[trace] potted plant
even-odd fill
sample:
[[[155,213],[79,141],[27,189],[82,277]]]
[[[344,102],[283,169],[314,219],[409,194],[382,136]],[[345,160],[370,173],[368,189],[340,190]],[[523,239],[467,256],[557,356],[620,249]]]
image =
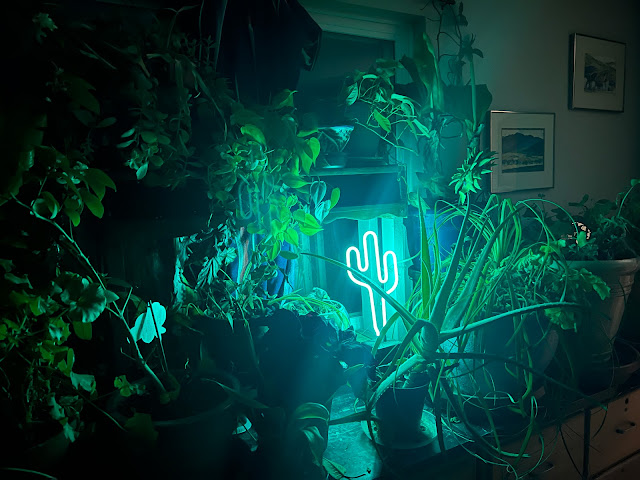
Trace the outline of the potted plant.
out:
[[[473,227],[466,232],[471,242],[478,238],[486,240],[497,232],[497,237],[487,258],[481,280],[473,292],[463,324],[471,325],[480,318],[492,315],[508,313],[516,308],[541,302],[567,301],[576,304],[586,304],[589,293],[605,287],[603,281],[586,270],[574,267],[565,260],[561,250],[562,240],[556,240],[540,215],[526,226],[524,212],[536,212],[539,202],[532,200],[521,201],[514,204],[508,199],[499,200],[492,195],[484,209],[472,211],[470,216]],[[508,412],[515,410],[522,413],[522,402],[541,395],[537,390],[543,379],[530,371],[512,367],[499,357],[512,358],[538,372],[543,372],[554,358],[562,331],[581,330],[582,324],[573,310],[564,308],[550,308],[521,315],[512,315],[508,321],[486,327],[481,331],[452,340],[444,348],[449,351],[466,352],[472,354],[471,358],[460,360],[454,371],[458,377],[455,383],[457,391],[465,398],[464,404],[469,412],[485,416],[484,409],[489,406],[495,417],[491,422],[501,428],[513,423]],[[472,358],[475,354],[487,354],[496,356],[496,361],[488,361],[482,357]],[[436,246],[439,239],[433,238]],[[450,329],[454,324],[445,324]]]
[[[330,322],[341,330],[345,330],[351,325],[348,313],[346,309],[341,303],[331,299],[325,291],[315,286],[309,295],[305,296],[301,296],[297,294],[292,294],[288,296],[280,298],[282,308],[298,313],[298,315],[303,316],[313,312],[325,318]]]
[[[486,104],[475,85],[473,57],[482,53],[474,49],[472,36],[460,42],[461,52],[456,65],[460,67],[468,60],[471,79],[468,88],[450,84],[449,93],[459,92],[458,102],[444,100],[446,87],[440,79],[439,62],[426,35],[419,44],[413,59],[404,58],[399,62],[379,62],[369,72],[357,74],[347,85],[345,93],[348,102],[363,101],[371,110],[366,122],[389,144],[400,149],[412,148],[400,138],[403,133],[425,144],[425,164],[436,161],[443,124],[454,117],[462,123],[467,154],[449,182],[457,201],[441,202],[443,218],[460,218],[460,224],[451,252],[442,256],[428,253],[438,251],[439,221],[434,221],[433,234],[426,233],[424,210],[443,196],[437,189],[426,185],[431,195],[425,203],[416,191],[413,196],[420,225],[420,261],[415,290],[406,307],[372,285],[398,312],[386,324],[373,350],[374,356],[387,330],[400,321],[407,332],[378,377],[373,378],[362,410],[334,422],[365,421],[371,438],[380,420],[376,412],[382,398],[390,398],[409,385],[429,385],[429,397],[433,401],[437,434],[440,445],[444,450],[441,418],[442,398],[446,399],[458,419],[465,423],[475,441],[491,455],[501,455],[499,434],[494,427],[494,438],[484,438],[470,422],[465,406],[470,398],[476,400],[490,426],[494,426],[493,411],[484,398],[487,393],[495,393],[496,387],[489,389],[486,379],[478,390],[472,364],[494,362],[500,369],[514,372],[516,387],[503,396],[522,418],[534,419],[533,376],[559,384],[532,364],[531,349],[537,340],[524,341],[531,330],[525,326],[540,319],[563,328],[575,328],[573,310],[580,309],[581,290],[590,291],[599,280],[590,276],[576,288],[554,290],[553,283],[567,274],[581,275],[567,265],[555,237],[539,216],[538,224],[542,237],[531,241],[524,241],[520,219],[524,211],[535,210],[530,202],[520,202],[515,205],[490,198],[486,206],[476,207],[469,201],[472,195],[480,193],[483,173],[488,173],[493,154],[480,149],[481,117]],[[481,332],[489,332],[493,326],[508,333],[505,342],[513,344],[513,350],[492,352],[476,341]],[[390,80],[397,68],[406,68],[412,76],[419,96],[399,91]],[[454,9],[449,1],[435,7],[463,21],[462,8]],[[465,398],[465,388],[458,379],[460,375],[467,377],[475,389]],[[537,278],[543,284],[529,295],[527,278]],[[427,167],[422,177],[429,184],[433,170]],[[539,329],[538,338],[546,338],[549,326]],[[367,281],[353,269],[347,269],[360,280]],[[533,428],[532,419],[527,427],[530,434]],[[324,259],[329,262],[346,267],[331,259]],[[463,361],[471,365],[464,371]],[[547,364],[552,355],[544,355]],[[421,382],[412,381],[420,375]],[[429,382],[423,378],[426,370]]]
[[[62,51],[58,45],[68,39],[69,31],[62,28],[48,14],[29,8],[22,9],[11,26],[19,31],[23,41],[11,54],[30,58],[29,67],[15,76],[15,94],[2,110],[0,118],[2,140],[7,149],[0,191],[0,222],[2,226],[2,290],[0,330],[0,357],[2,361],[5,423],[16,436],[2,456],[2,465],[49,470],[60,466],[63,456],[88,427],[96,409],[98,363],[90,346],[96,320],[108,309],[112,309],[115,298],[76,241],[86,223],[103,216],[106,191],[115,189],[115,184],[99,165],[96,138],[110,135],[106,130],[114,122],[101,111],[101,104],[91,92],[94,88],[76,62],[77,58]]]
[[[458,418],[469,428],[474,440],[491,454],[502,454],[498,446],[479,433],[471,423],[464,407],[465,399],[455,393],[464,393],[456,379],[460,372],[452,374],[461,362],[474,360],[493,361],[513,370],[530,374],[518,377],[523,389],[514,393],[512,407],[519,408],[531,419],[531,376],[535,375],[557,385],[557,381],[546,376],[527,360],[523,362],[520,349],[515,353],[494,353],[483,350],[447,347],[453,339],[460,347],[472,335],[490,329],[492,325],[514,325],[514,333],[527,331],[518,325],[529,315],[537,312],[548,317],[550,322],[559,322],[566,317],[560,313],[582,308],[580,304],[561,294],[556,297],[550,293],[519,298],[516,303],[506,302],[496,311],[483,308],[490,297],[500,295],[500,284],[512,282],[512,273],[529,274],[553,274],[553,268],[559,269],[554,278],[562,278],[566,268],[559,249],[553,243],[552,238],[538,245],[541,249],[531,250],[507,250],[514,220],[526,206],[524,202],[511,209],[506,208],[496,223],[491,224],[491,215],[496,207],[489,206],[479,212],[469,204],[467,185],[473,186],[473,182],[465,182],[463,176],[478,174],[479,167],[459,170],[457,191],[464,202],[457,207],[464,216],[460,233],[453,254],[442,263],[431,269],[428,242],[423,222],[421,273],[415,296],[408,309],[372,285],[397,311],[384,327],[380,337],[396,322],[404,322],[407,332],[381,376],[375,380],[365,402],[365,410],[336,421],[367,421],[373,438],[373,426],[378,420],[375,413],[379,401],[388,390],[390,395],[398,390],[397,379],[407,376],[409,381],[420,372],[429,371],[430,395],[436,406],[441,404],[440,398],[445,397]],[[483,402],[483,393],[474,392],[475,398],[491,423],[494,419],[489,406]],[[354,269],[348,269],[359,279],[366,281],[363,275],[358,276]],[[334,260],[324,259],[337,265],[342,265]],[[442,425],[438,428],[442,443]],[[374,347],[374,355],[378,346],[379,342]],[[493,264],[495,258],[501,262]]]
[[[184,457],[156,455],[176,432],[199,425],[201,414],[213,414],[222,436],[230,438],[236,424],[227,400],[233,390],[226,390],[214,380],[232,384],[224,373],[212,371],[200,351],[203,332],[193,328],[198,320],[213,320],[232,328],[265,300],[265,285],[279,270],[275,263],[285,243],[297,244],[298,235],[319,232],[321,219],[339,199],[338,190],[325,197],[327,187],[306,177],[318,154],[317,131],[303,131],[295,117],[291,90],[283,93],[255,112],[230,95],[225,82],[217,78],[211,62],[212,43],[195,44],[175,23],[177,13],[159,20],[152,31],[142,32],[134,21],[123,26],[124,35],[113,36],[113,30],[61,21],[54,13],[28,12],[25,51],[34,53],[33,69],[47,74],[30,75],[17,96],[34,107],[27,116],[21,99],[2,112],[2,135],[9,154],[0,198],[6,255],[2,259],[3,293],[0,346],[11,393],[12,428],[43,426],[41,434],[17,443],[3,462],[14,460],[27,448],[51,438],[62,439],[61,455],[81,432],[96,431],[91,458],[109,468],[103,448],[109,438],[123,444],[122,431],[153,444],[160,428],[160,448],[153,458],[181,462]],[[187,284],[175,309],[163,304],[168,319],[164,326],[154,297],[100,272],[93,260],[105,253],[92,242],[80,242],[100,230],[99,224],[76,229],[89,212],[98,218],[117,214],[104,195],[116,185],[98,165],[121,152],[136,181],[155,180],[158,185],[174,187],[186,178],[200,180],[210,195],[209,225],[201,224],[208,246],[191,257],[190,271],[176,273],[177,285]],[[229,280],[228,268],[240,247],[233,242],[241,232],[259,236],[237,279]],[[210,400],[204,405],[191,404],[189,396],[179,394],[208,381]],[[123,94],[120,82],[108,82],[117,69],[132,74]],[[219,121],[215,130],[195,129],[210,114]],[[78,71],[78,58],[95,62],[93,72]],[[85,447],[73,445],[73,456],[79,458]],[[139,334],[138,320],[147,324],[146,334]],[[23,403],[23,393],[35,400]],[[149,469],[132,461],[132,468]],[[103,385],[98,399],[95,384]],[[111,411],[109,399],[118,399]],[[90,342],[94,336],[106,341]]]
[[[607,283],[598,292],[598,297],[593,293],[591,304],[593,308],[588,321],[584,323],[588,331],[580,336],[580,347],[573,343],[573,355],[576,364],[582,366],[581,378],[584,385],[590,388],[603,388],[611,383],[614,360],[613,351],[614,342],[625,310],[625,305],[634,283],[635,274],[640,268],[640,259],[637,254],[632,239],[636,228],[627,216],[629,208],[626,204],[638,183],[634,179],[628,188],[619,194],[615,201],[604,200],[590,201],[588,195],[584,196],[580,202],[568,204],[579,209],[575,215],[569,215],[564,210],[556,208],[552,211],[553,217],[549,222],[554,230],[565,238],[566,257],[574,268],[585,269],[602,278]]]
[[[247,473],[249,478],[257,476],[303,478],[325,478],[323,455],[328,439],[328,422],[332,398],[338,388],[348,382],[359,395],[363,389],[367,371],[372,360],[369,348],[356,341],[353,329],[342,330],[331,321],[313,312],[302,315],[290,310],[272,307],[262,312],[257,311],[247,319],[246,325],[257,368],[247,367],[246,350],[236,350],[229,358],[234,365],[233,374],[239,381],[235,384],[222,383],[240,417],[249,421],[254,435],[246,438],[251,447],[245,450],[238,464],[252,465]],[[219,355],[211,349],[213,360]],[[205,339],[204,345],[212,345]]]

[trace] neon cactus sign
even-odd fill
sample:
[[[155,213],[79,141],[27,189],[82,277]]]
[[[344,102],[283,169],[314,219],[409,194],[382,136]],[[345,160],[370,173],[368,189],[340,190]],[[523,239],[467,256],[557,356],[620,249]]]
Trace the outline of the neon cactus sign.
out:
[[[354,251],[358,270],[363,273],[369,271],[369,252],[367,242],[367,237],[372,237],[373,241],[374,255],[377,272],[377,278],[381,285],[386,285],[389,281],[388,257],[390,257],[393,268],[394,279],[393,283],[389,289],[384,291],[388,294],[392,293],[398,286],[398,268],[397,257],[393,251],[389,251],[385,252],[381,259],[378,238],[375,232],[371,231],[367,231],[362,238],[362,244],[363,250],[362,255],[358,248],[354,246],[349,247],[346,252],[346,263],[348,267],[352,266],[351,258]],[[347,272],[350,279],[355,283],[368,291],[374,331],[380,337],[380,331],[377,319],[373,291],[370,285],[356,279],[351,272]],[[386,311],[386,302],[383,297],[381,303],[382,307],[381,310],[382,326],[386,325],[387,320]]]

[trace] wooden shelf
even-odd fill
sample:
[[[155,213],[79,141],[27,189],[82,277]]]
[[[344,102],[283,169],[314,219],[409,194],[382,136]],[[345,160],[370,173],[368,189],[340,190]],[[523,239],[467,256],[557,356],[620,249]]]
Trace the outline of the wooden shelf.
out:
[[[313,176],[336,176],[359,175],[384,174],[396,173],[400,171],[398,164],[393,164],[391,165],[369,166],[347,167],[331,167],[311,170],[310,175]]]
[[[324,223],[330,223],[339,219],[364,220],[368,220],[381,217],[404,217],[407,213],[407,205],[404,203],[392,203],[390,204],[364,205],[351,207],[336,207],[330,211],[329,215],[325,218]]]

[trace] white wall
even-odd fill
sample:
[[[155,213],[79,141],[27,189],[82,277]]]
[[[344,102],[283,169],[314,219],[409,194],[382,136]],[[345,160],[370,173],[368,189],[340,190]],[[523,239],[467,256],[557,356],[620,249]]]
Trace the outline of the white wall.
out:
[[[585,192],[594,198],[612,198],[627,185],[630,178],[640,176],[640,29],[638,25],[640,2],[633,0],[537,0],[533,1],[511,0],[471,0],[465,3],[465,12],[469,21],[469,31],[477,33],[477,45],[485,54],[485,59],[478,62],[477,71],[478,81],[489,85],[494,97],[492,109],[538,112],[556,112],[555,147],[555,188],[541,191],[550,199],[565,203],[572,200],[579,201]],[[627,43],[625,100],[624,113],[577,110],[568,109],[569,67],[570,60],[569,35],[575,32]],[[511,193],[512,198],[535,196],[539,191]]]
[[[486,58],[476,61],[477,83],[487,83],[493,95],[493,109],[532,112],[552,112],[556,113],[555,146],[555,185],[553,189],[533,190],[508,194],[515,199],[534,197],[542,191],[549,199],[563,203],[579,200],[585,192],[593,198],[612,198],[627,185],[630,178],[640,177],[640,24],[640,0],[470,0],[464,2],[464,12],[469,22],[468,32],[476,34],[476,46],[484,52]],[[569,110],[568,103],[570,56],[569,48],[570,34],[575,32],[622,42],[627,44],[626,60],[625,112],[621,113]],[[334,2],[324,0],[325,5],[331,3],[395,11],[416,15],[432,15],[428,7],[423,9],[428,0],[346,0]]]

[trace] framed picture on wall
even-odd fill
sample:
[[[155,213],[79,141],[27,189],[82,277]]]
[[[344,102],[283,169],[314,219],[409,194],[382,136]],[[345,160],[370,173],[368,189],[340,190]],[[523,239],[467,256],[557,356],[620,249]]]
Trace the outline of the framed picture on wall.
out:
[[[555,113],[523,113],[508,111],[490,111],[489,123],[490,127],[490,149],[496,153],[491,174],[491,193],[498,193],[522,190],[553,187],[554,157],[554,135]]]
[[[574,33],[571,38],[572,44],[572,66],[569,105],[571,109],[590,109],[620,112],[624,111],[625,54],[626,44]]]

